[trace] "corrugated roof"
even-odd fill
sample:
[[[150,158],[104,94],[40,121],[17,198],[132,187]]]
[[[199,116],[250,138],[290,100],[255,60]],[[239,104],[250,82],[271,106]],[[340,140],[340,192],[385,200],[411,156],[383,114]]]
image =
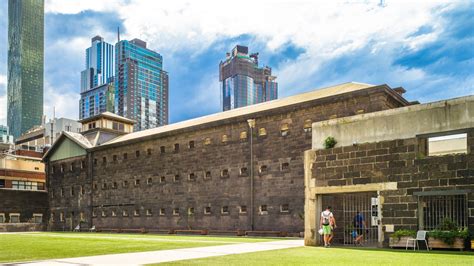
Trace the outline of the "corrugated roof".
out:
[[[176,123],[142,131],[127,134],[114,139],[101,145],[101,147],[140,138],[159,134],[180,129],[199,125],[232,118],[282,107],[310,101],[322,98],[364,89],[376,86],[375,85],[353,82],[346,83],[314,90],[309,92],[271,101],[253,105],[205,116]]]

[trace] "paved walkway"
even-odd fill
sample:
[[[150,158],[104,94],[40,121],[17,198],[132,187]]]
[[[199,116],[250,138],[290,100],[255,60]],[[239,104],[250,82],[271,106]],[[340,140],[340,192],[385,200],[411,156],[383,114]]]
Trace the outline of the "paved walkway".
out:
[[[63,266],[68,265],[139,265],[155,263],[168,262],[182,260],[203,258],[226,255],[247,253],[252,252],[274,250],[305,246],[303,240],[283,240],[279,241],[252,243],[246,243],[215,246],[168,250],[145,252],[130,253],[107,255],[60,259],[33,262],[14,265],[24,265],[28,266],[39,265],[52,266],[59,265]]]

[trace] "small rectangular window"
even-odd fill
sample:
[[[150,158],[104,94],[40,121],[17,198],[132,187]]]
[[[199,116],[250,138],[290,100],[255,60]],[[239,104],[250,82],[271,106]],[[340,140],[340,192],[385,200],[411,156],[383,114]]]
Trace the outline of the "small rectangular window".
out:
[[[195,145],[194,141],[189,141],[188,145],[189,149],[194,149]]]
[[[174,178],[174,182],[180,182],[180,176],[179,175],[175,175]]]
[[[179,152],[179,144],[177,143],[175,144],[174,145],[174,150],[175,152]]]
[[[166,214],[165,208],[160,208],[159,216],[160,215],[162,216]]]
[[[107,215],[105,210],[102,210],[101,212],[101,216],[104,217],[108,216]]]
[[[188,215],[194,215],[194,207],[189,207],[188,210]]]
[[[281,205],[280,206],[280,212],[284,213],[288,213],[289,211],[289,204],[283,204]]]
[[[151,209],[147,209],[146,212],[146,216],[152,216],[152,210]]]
[[[81,169],[84,169],[86,167],[85,162],[83,159],[81,162]]]
[[[204,210],[204,214],[211,214],[211,207],[207,206],[209,207],[205,207]]]
[[[247,207],[244,205],[243,205],[239,207],[239,213],[243,214],[247,213]]]
[[[165,176],[161,176],[160,179],[160,183],[165,183],[166,181],[166,180]]]
[[[164,154],[166,149],[165,146],[161,146],[160,149],[160,153],[163,154]]]
[[[281,171],[289,170],[289,163],[287,162],[283,163],[281,165]]]
[[[136,179],[134,184],[135,186],[139,186],[140,184],[140,179]]]
[[[122,183],[123,188],[124,187],[128,187],[128,181],[126,180],[125,179]]]
[[[60,221],[63,222],[64,222],[64,213],[61,212],[60,215]],[[93,211],[93,215],[95,218],[95,214]]]
[[[189,176],[189,181],[196,181],[196,175],[194,173],[190,173]]]
[[[134,216],[140,216],[140,211],[138,210],[134,210]]]
[[[18,213],[10,213],[10,223],[20,223],[20,214]]]
[[[428,156],[438,156],[450,154],[467,154],[467,133],[462,134],[454,134],[428,138]]]
[[[211,138],[207,137],[209,138],[205,138],[204,141],[204,145],[210,145],[211,143]]]
[[[261,205],[259,208],[259,213],[262,214],[268,214],[267,207],[267,205]]]
[[[153,179],[151,177],[147,179],[147,185],[151,185],[153,183]]]
[[[115,210],[112,210],[111,212],[111,216],[114,217],[118,216],[117,215]]]
[[[240,176],[248,176],[248,171],[247,167],[242,167],[240,170]]]
[[[229,207],[227,206],[223,206],[221,209],[221,213],[224,214],[229,214]]]
[[[230,177],[229,176],[229,170],[227,169],[225,169],[221,171],[221,177],[226,178]]]
[[[179,216],[179,208],[174,208],[173,211],[173,215],[175,216]]]
[[[117,186],[117,182],[113,182],[112,184],[112,188],[115,189],[117,189],[118,185]]]
[[[70,171],[73,172],[74,170],[74,163],[71,163],[70,167]],[[40,169],[36,169],[34,170],[38,170]]]
[[[152,153],[152,150],[150,149],[151,148],[147,149],[147,154],[149,157]]]
[[[205,179],[211,179],[212,176],[210,171],[206,171],[205,175]]]
[[[289,131],[289,127],[287,123],[283,123],[285,124],[282,124],[280,128],[280,132],[281,136],[285,137],[286,136],[287,136]]]
[[[128,154],[127,153],[123,153],[123,160],[126,160],[128,158]]]
[[[261,165],[259,169],[259,172],[262,174],[267,173],[268,169],[266,165]]]
[[[128,216],[128,211],[127,210],[123,210],[122,212],[122,216],[124,217],[128,217],[129,215]]]
[[[138,150],[135,152],[136,158],[140,157],[140,151]]]
[[[116,162],[117,160],[117,155],[113,155],[113,162]]]
[[[5,223],[5,214],[4,213],[0,213],[0,223]]]

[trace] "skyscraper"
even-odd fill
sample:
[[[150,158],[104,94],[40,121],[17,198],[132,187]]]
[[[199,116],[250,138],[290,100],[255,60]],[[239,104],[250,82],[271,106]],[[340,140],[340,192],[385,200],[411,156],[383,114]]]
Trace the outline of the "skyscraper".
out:
[[[86,69],[81,72],[81,92],[83,92],[96,87],[104,84],[110,82],[114,75],[114,49],[113,45],[106,42],[104,40],[101,36],[94,36],[91,41],[91,47],[87,48],[86,51],[85,67]]]
[[[258,53],[249,54],[248,47],[237,45],[232,51],[232,53],[227,53],[226,61],[221,61],[219,67],[219,78],[221,86],[222,100],[222,107],[223,111],[263,102],[273,100],[278,98],[278,83],[275,81],[276,77],[272,75],[271,68],[267,66],[259,69],[258,62]]]
[[[8,0],[8,79],[7,122],[11,133],[15,138],[34,126],[41,124],[43,113],[43,79],[44,57],[44,0]]]
[[[138,39],[134,39],[130,41],[124,40],[118,42],[115,47],[116,62],[115,71],[115,106],[116,114],[135,120],[134,131],[138,131],[168,124],[168,74],[163,69],[163,57],[158,53],[146,48],[146,42]]]
[[[83,119],[94,116],[106,111],[114,112],[114,95],[115,91],[114,86],[114,46],[104,41],[104,39],[100,36],[94,36],[91,41],[91,47],[86,49],[85,58],[85,65],[86,69],[81,72],[81,98],[79,104],[79,119]]]

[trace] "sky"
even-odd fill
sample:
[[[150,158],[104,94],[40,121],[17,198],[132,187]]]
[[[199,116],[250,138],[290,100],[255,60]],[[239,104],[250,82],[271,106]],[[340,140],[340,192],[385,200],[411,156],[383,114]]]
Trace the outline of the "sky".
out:
[[[85,49],[90,46],[90,38],[100,34],[107,42],[115,44],[117,37],[117,27],[121,27],[121,39],[139,38],[147,42],[149,48],[158,52],[163,56],[165,70],[169,72],[170,123],[176,122],[221,111],[218,72],[218,64],[236,44],[249,46],[250,52],[259,52],[261,65],[269,65],[279,84],[279,98],[351,81],[373,84],[387,84],[393,88],[401,86],[407,90],[405,97],[411,101],[428,102],[474,94],[474,1],[405,1],[401,0],[331,1],[246,1],[206,1],[104,0],[45,0],[45,78],[44,91],[45,114],[50,118],[55,108],[56,116],[78,119],[80,80],[80,73],[85,67]],[[6,124],[7,50],[8,1],[0,1],[0,124]]]

